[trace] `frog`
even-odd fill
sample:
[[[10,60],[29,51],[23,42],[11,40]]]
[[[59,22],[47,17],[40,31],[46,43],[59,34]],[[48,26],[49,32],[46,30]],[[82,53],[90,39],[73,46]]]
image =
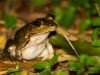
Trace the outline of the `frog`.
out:
[[[21,28],[15,33],[14,39],[9,39],[6,44],[4,49],[3,54],[13,60],[19,60],[17,61],[26,60],[32,60],[38,57],[42,57],[43,60],[47,59],[51,59],[54,55],[54,50],[52,46],[49,41],[48,37],[51,32],[55,31],[57,27],[57,23],[55,22],[54,17],[52,14],[48,14],[47,16],[42,18],[38,18],[31,22],[25,25]]]

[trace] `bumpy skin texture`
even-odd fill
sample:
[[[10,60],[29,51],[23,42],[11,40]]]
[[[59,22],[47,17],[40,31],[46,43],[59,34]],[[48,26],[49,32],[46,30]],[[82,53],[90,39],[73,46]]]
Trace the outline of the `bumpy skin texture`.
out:
[[[46,41],[48,36],[50,32],[55,30],[57,26],[57,25],[53,19],[52,15],[48,14],[50,15],[48,15],[44,18],[39,18],[32,22],[26,25],[21,28],[16,32],[15,37],[14,39],[9,41],[9,39],[6,45],[3,53],[7,56],[8,56],[13,59],[13,58],[20,61],[20,60],[24,59],[27,60],[31,60],[35,58],[40,55],[43,51],[48,49],[48,51],[44,51],[48,54],[47,52],[49,52],[49,54],[54,53],[52,52],[50,53],[50,51],[47,46],[47,42]],[[34,56],[35,53],[33,52],[37,52],[38,54]],[[28,55],[30,57],[25,57]],[[39,46],[41,45],[41,48]],[[31,53],[32,51],[33,53],[33,54]],[[44,46],[42,46],[43,45],[44,43]],[[36,46],[36,50],[35,48]]]

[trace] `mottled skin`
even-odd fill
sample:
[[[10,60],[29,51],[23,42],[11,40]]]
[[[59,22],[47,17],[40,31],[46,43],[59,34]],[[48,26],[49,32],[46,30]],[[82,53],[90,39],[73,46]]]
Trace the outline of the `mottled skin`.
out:
[[[25,51],[27,52],[27,50],[32,51],[30,49],[32,49],[33,48],[34,51],[36,51],[34,50],[34,47],[37,47],[38,48],[38,45],[46,44],[45,41],[47,39],[47,37],[51,31],[54,31],[56,28],[57,27],[57,24],[55,22],[52,15],[51,14],[48,14],[45,18],[39,18],[34,21],[32,21],[32,22],[22,27],[22,28],[19,29],[19,30],[17,31],[13,40],[11,39],[7,41],[6,45],[5,45],[5,48],[3,52],[7,56],[9,56],[11,59],[15,59],[21,61],[22,59],[25,59],[28,60],[28,59],[25,58],[24,54],[25,54]],[[40,38],[36,39],[36,37],[38,37],[38,34]],[[43,52],[44,49],[40,51]],[[32,46],[30,47],[30,45],[29,44],[31,44]],[[29,60],[32,59],[29,57]],[[37,42],[36,44],[34,42]],[[33,45],[34,47],[32,47]],[[43,35],[40,35],[43,34]],[[37,40],[37,41],[34,41]],[[38,42],[38,41],[40,41]],[[29,46],[27,47],[27,46]],[[43,37],[43,38],[42,38]],[[29,47],[30,47],[30,48]],[[32,48],[31,47],[32,47]],[[45,48],[45,47],[44,47]],[[25,50],[24,50],[25,49]],[[39,50],[38,50],[39,51]],[[23,56],[23,57],[22,56]],[[34,57],[33,58],[34,58]]]

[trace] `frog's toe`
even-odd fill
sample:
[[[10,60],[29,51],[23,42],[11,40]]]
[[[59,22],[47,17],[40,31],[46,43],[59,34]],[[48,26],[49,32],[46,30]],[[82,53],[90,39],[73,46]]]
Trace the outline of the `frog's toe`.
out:
[[[14,58],[20,62],[22,61],[22,57],[20,56],[16,56],[18,57]]]

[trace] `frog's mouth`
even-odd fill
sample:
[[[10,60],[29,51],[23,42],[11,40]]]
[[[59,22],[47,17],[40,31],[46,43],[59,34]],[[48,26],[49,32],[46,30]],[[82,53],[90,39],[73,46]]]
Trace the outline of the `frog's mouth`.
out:
[[[33,30],[35,31],[31,33],[32,35],[41,34],[54,31],[56,30],[56,26],[50,26],[52,27],[47,27],[39,29]]]

